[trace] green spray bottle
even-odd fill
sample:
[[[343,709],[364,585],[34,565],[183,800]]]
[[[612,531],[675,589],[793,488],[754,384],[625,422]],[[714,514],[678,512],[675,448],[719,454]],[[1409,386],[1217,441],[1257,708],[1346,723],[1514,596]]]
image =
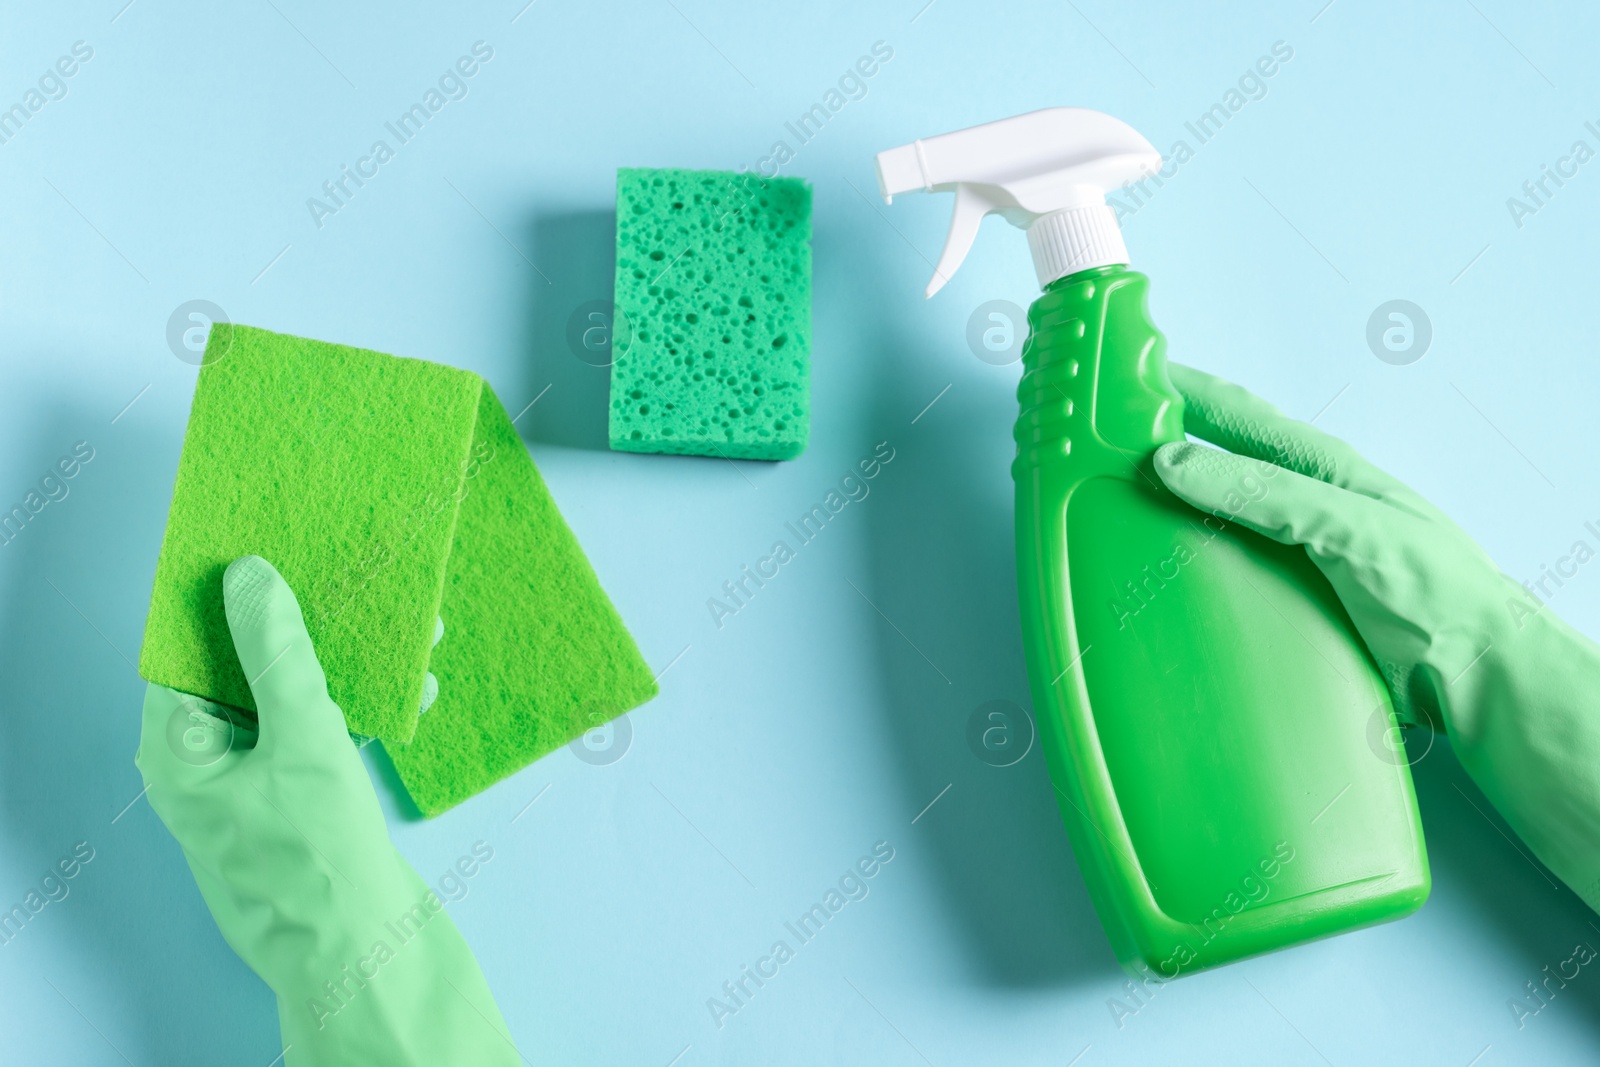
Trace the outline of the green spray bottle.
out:
[[[1030,307],[1015,432],[1016,548],[1022,628],[1038,730],[1071,843],[1098,912],[1122,966],[1157,980],[1409,914],[1427,899],[1430,877],[1409,766],[1388,740],[1397,728],[1385,684],[1332,589],[1300,547],[1279,544],[1185,505],[1163,487],[1151,464],[1157,446],[1184,438],[1181,400],[1167,376],[1165,339],[1149,319],[1147,275],[1133,271],[1106,191],[1156,172],[1162,158],[1142,136],[1120,121],[1091,109],[1051,108],[915,142],[876,157],[882,194],[954,191],[954,216],[928,297],[954,274],[990,212],[1025,230],[1043,292]],[[1237,487],[1242,499],[1272,492],[1273,468],[1264,464]]]

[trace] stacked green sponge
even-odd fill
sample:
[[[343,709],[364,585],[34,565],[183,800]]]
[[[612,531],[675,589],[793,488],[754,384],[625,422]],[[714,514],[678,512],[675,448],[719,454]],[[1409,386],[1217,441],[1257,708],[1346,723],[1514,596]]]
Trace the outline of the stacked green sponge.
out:
[[[223,611],[221,573],[234,558],[255,553],[272,562],[297,594],[332,696],[354,732],[382,739],[419,810],[435,815],[656,694],[656,684],[496,396],[480,376],[437,364],[220,323],[212,331],[190,414],[140,658],[140,674],[154,683],[253,710],[249,682],[240,671]],[[438,697],[419,718],[424,679],[430,668],[438,682]],[[440,617],[445,637],[432,646]]]
[[[618,171],[615,305],[618,311],[611,379],[610,444],[616,450],[773,460],[793,458],[804,450],[809,432],[811,265],[811,188],[804,180],[719,171],[624,169]]]

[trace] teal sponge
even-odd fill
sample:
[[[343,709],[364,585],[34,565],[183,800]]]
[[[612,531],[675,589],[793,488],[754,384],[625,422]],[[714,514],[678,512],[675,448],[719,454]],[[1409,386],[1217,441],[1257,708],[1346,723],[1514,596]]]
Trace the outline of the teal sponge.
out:
[[[718,171],[623,169],[618,171],[615,305],[618,310],[611,381],[610,444],[616,450],[774,460],[792,458],[804,451],[809,431],[811,267],[811,188],[804,180]]]
[[[491,388],[475,374],[427,362],[220,323],[212,331],[189,419],[140,658],[140,672],[148,680],[235,706],[254,708],[247,680],[238,667],[222,606],[221,574],[231,560],[254,553],[271,561],[296,593],[332,695],[353,732],[381,738],[421,812],[435,815],[655,695],[656,683]],[[418,717],[427,671],[437,678],[437,699]],[[444,638],[433,646],[440,617]]]

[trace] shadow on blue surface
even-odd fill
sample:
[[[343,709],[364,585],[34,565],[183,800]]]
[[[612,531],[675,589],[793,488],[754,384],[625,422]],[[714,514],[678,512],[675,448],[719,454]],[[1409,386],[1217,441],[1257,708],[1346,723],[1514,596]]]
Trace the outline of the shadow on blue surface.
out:
[[[869,506],[871,557],[861,587],[887,619],[876,626],[889,731],[900,746],[905,806],[915,814],[949,783],[950,789],[910,830],[932,854],[955,931],[979,981],[1003,988],[1118,982],[1121,976],[1074,862],[1038,745],[1012,767],[993,767],[979,760],[966,743],[967,722],[976,707],[999,697],[1031,709],[1016,605],[1011,481],[1004,468],[979,485],[972,456],[1009,439],[1009,426],[956,417],[971,406],[958,394],[943,397],[944,411],[909,424],[923,400],[912,403],[901,383],[926,379],[927,357],[902,339],[885,335],[870,426],[879,427],[897,453],[892,467],[877,480]],[[997,375],[982,388],[1010,391],[1009,379]]]
[[[80,1033],[61,1035],[62,1049],[95,1049],[95,1063],[164,1063],[266,1062],[280,1049],[273,996],[224,943],[203,903],[181,851],[145,801],[133,757],[138,743],[144,684],[136,675],[137,643],[171,491],[177,442],[141,431],[133,418],[112,427],[106,414],[65,406],[42,418],[31,437],[39,450],[30,465],[43,471],[78,440],[89,440],[96,454],[69,483],[66,497],[48,504],[0,551],[6,554],[5,622],[0,629],[0,677],[5,677],[8,697],[0,722],[0,845],[7,869],[43,873],[78,842],[87,841],[95,856],[70,882],[66,899],[46,906],[2,952],[43,945],[37,977],[46,997],[66,997],[86,1020]],[[0,889],[8,909],[29,887],[9,882]],[[28,487],[7,485],[3,490],[20,497]]]
[[[407,823],[422,822],[424,817],[401,780],[386,749],[378,742],[373,742],[363,748],[363,755],[370,772],[375,778],[375,788],[387,791],[391,806],[391,812]]]
[[[1464,898],[1464,909],[1477,913],[1482,924],[1498,929],[1523,963],[1522,971],[1505,975],[1505,1023],[1516,1025],[1508,1000],[1519,999],[1536,1014],[1545,1010],[1524,986],[1529,980],[1538,986],[1565,964],[1579,942],[1600,955],[1600,918],[1541,863],[1507,825],[1460,765],[1447,740],[1440,736],[1429,749],[1427,735],[1408,730],[1407,742],[1433,877],[1434,891]],[[1595,1027],[1600,1027],[1600,982],[1584,968],[1570,981],[1555,980],[1539,994],[1547,999],[1546,1007],[1584,1016]],[[1531,1018],[1523,1017],[1523,1029],[1535,1026]]]
[[[501,398],[513,416],[548,386],[548,390],[517,424],[524,438],[571,447],[608,450],[610,334],[614,326],[610,309],[614,290],[615,214],[607,210],[540,215],[531,222],[531,256],[548,278],[532,277],[525,338],[531,372],[527,381],[507,383],[512,393]]]

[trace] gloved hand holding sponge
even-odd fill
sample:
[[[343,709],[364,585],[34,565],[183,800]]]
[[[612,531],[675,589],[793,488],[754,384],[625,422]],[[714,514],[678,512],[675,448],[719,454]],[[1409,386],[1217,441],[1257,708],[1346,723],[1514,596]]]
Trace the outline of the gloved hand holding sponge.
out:
[[[1154,468],[1170,490],[1191,504],[1285,544],[1300,544],[1327,577],[1381,669],[1403,721],[1433,724],[1446,732],[1463,767],[1539,858],[1595,910],[1600,910],[1600,714],[1596,704],[1600,647],[1564,623],[1498,569],[1483,549],[1440,511],[1337,438],[1288,417],[1242,388],[1193,369],[1172,363],[1169,376],[1185,400],[1184,430],[1227,451],[1187,442],[1170,443],[1157,450]]]
[[[148,687],[138,761],[151,804],[178,840],[224,938],[277,994],[287,1065],[493,1065],[520,1061],[482,975],[438,898],[395,851],[354,741],[381,740],[419,813],[434,817],[656,695],[657,684],[491,387],[468,370],[221,322],[208,335],[155,582],[139,667]],[[613,449],[759,459],[794,458],[805,448],[809,428],[810,188],[803,180],[716,172],[621,170],[616,299],[640,326],[610,346]],[[656,285],[676,266],[684,287]]]
[[[348,735],[344,715],[331,699],[295,595],[273,567],[259,556],[234,561],[222,579],[227,622],[259,715],[254,724],[229,708],[152,683],[147,689],[137,761],[151,805],[179,842],[207,905],[229,944],[277,995],[286,1067],[510,1065],[522,1062],[475,959],[438,897],[393,847],[367,770]]]
[[[515,428],[545,393],[540,391],[512,417],[485,379],[462,368],[221,322],[210,333],[196,386],[138,668],[145,679],[250,711],[251,695],[231,656],[215,575],[247,552],[265,555],[294,584],[351,732],[383,742],[407,791],[424,816],[436,816],[656,695],[657,684]],[[613,450],[774,460],[798,457],[808,441],[811,302],[810,187],[804,180],[710,171],[622,169],[617,178],[616,336],[604,330]],[[435,649],[441,616],[450,635]]]

